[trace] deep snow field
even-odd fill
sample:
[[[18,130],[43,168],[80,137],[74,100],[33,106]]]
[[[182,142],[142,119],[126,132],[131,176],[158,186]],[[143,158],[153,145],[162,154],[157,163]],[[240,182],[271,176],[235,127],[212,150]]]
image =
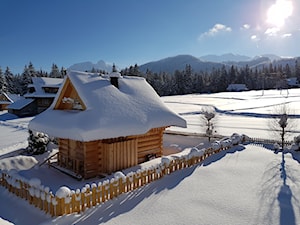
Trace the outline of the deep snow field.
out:
[[[76,224],[170,224],[174,225],[185,224],[233,225],[254,224],[295,225],[300,223],[300,187],[299,168],[300,153],[288,150],[277,153],[267,146],[249,144],[244,146],[237,146],[227,151],[215,155],[196,166],[179,171],[173,173],[130,193],[123,194],[115,199],[93,208],[87,209],[84,213],[68,215],[56,218],[51,218],[25,201],[14,196],[0,186],[0,224],[55,224],[59,225]],[[275,90],[265,91],[254,91],[234,93],[229,92],[223,93],[161,97],[167,105],[186,119],[188,124],[186,129],[172,127],[167,130],[173,131],[198,134],[204,132],[200,125],[199,113],[204,105],[213,105],[219,114],[215,124],[218,134],[230,136],[233,132],[242,133],[254,137],[275,138],[268,130],[269,114],[274,114],[274,106],[281,104],[287,104],[295,116],[295,125],[300,114],[300,89],[293,89],[288,92]],[[17,169],[22,176],[40,178],[45,186],[49,186],[54,193],[61,186],[65,185],[73,189],[82,187],[87,183],[100,181],[96,179],[81,181],[75,180],[53,169],[44,166],[37,168],[36,164],[43,161],[51,152],[35,157],[18,155],[27,145],[27,139],[28,135],[27,126],[31,118],[18,118],[5,112],[0,112],[0,170]],[[195,136],[170,135],[166,134],[164,144],[167,153],[175,153],[194,146],[201,148],[209,145],[206,138]],[[299,128],[295,126],[290,139],[299,133]]]

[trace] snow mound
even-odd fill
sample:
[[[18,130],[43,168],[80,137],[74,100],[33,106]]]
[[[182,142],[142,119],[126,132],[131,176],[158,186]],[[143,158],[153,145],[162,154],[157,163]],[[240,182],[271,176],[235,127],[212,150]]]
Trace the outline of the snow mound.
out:
[[[71,195],[71,191],[68,187],[64,186],[63,186],[59,188],[56,193],[55,196],[59,198],[65,198],[70,196]]]
[[[0,169],[2,170],[6,170],[8,171],[14,169],[19,171],[20,170],[26,170],[31,168],[35,166],[38,162],[35,157],[29,156],[14,156],[16,157],[11,157],[0,159]]]

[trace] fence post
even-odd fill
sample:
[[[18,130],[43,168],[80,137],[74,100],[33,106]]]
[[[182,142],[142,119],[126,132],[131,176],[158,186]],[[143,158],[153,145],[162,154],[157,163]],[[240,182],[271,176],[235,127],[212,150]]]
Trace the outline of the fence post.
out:
[[[97,186],[94,182],[91,186],[92,188],[92,206],[95,206],[97,203]]]
[[[57,201],[56,207],[56,211],[55,215],[58,216],[59,216],[63,215],[65,210],[64,211],[65,205],[65,200],[66,199],[62,198],[55,197],[56,203]]]
[[[80,204],[81,198],[81,193],[80,189],[77,189],[75,193],[72,196],[72,212],[77,212],[78,214],[81,210],[80,206],[82,205]]]
[[[101,199],[102,193],[102,184],[103,183],[99,182],[96,190],[97,196],[97,201],[99,205],[102,201],[102,197]]]
[[[80,201],[81,199],[81,211],[84,211],[85,209],[85,199],[86,201],[85,196],[85,191],[87,190],[82,189],[81,192]]]
[[[91,207],[91,192],[90,185],[86,185],[85,200],[86,198],[86,207],[89,208]]]

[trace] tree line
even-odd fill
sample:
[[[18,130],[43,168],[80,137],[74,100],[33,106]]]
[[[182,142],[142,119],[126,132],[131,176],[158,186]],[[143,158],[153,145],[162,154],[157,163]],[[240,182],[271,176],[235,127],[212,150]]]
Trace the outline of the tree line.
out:
[[[197,93],[206,93],[225,92],[229,84],[245,84],[249,90],[255,90],[281,88],[279,89],[287,88],[286,78],[296,77],[300,82],[300,60],[295,60],[295,66],[291,67],[288,63],[284,66],[281,65],[275,66],[271,63],[267,66],[251,68],[247,65],[243,67],[232,66],[228,67],[224,65],[219,69],[214,69],[210,72],[206,72],[202,71],[198,72],[193,71],[191,65],[187,64],[184,70],[181,71],[177,70],[172,74],[164,73],[166,72],[155,73],[149,70],[145,72],[140,71],[137,65],[125,69],[120,72],[124,75],[133,75],[145,77],[147,80],[157,92],[160,96],[177,95]]]
[[[204,71],[193,71],[192,65],[187,64],[184,70],[177,70],[172,73],[161,72],[157,73],[148,70],[144,72],[140,71],[139,66],[136,64],[120,71],[122,75],[139,76],[144,77],[157,92],[160,96],[177,95],[197,93],[212,93],[225,91],[229,84],[244,84],[251,90],[255,90],[279,88],[286,88],[286,78],[295,77],[300,81],[300,60],[295,60],[295,66],[291,66],[287,63],[285,66],[279,65],[275,66],[271,63],[266,66],[251,68],[247,65],[243,67],[238,67],[233,65],[229,67],[224,65],[220,68],[214,69],[210,72]],[[57,65],[53,63],[50,73],[41,70],[36,71],[31,61],[28,66],[26,64],[23,73],[15,75],[11,73],[10,69],[7,67],[4,73],[0,67],[0,91],[17,94],[24,95],[26,92],[28,84],[32,83],[31,77],[42,77],[63,78],[66,74],[66,70],[63,66],[59,69]],[[107,71],[93,69],[89,72],[96,72],[100,74],[107,73]]]
[[[16,94],[24,95],[27,91],[27,88],[28,84],[32,83],[32,77],[43,77],[62,78],[64,77],[66,73],[66,69],[62,67],[60,70],[56,64],[52,64],[52,67],[50,73],[46,72],[42,70],[36,70],[31,62],[27,65],[26,64],[23,71],[21,74],[17,74],[15,75],[11,72],[9,67],[5,67],[7,68],[3,72],[0,66],[0,93],[2,92]]]

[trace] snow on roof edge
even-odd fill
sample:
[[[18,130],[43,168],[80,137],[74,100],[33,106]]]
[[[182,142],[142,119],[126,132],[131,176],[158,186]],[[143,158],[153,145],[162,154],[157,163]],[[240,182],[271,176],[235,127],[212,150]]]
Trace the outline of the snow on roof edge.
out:
[[[132,77],[122,77],[120,84],[120,90],[111,85],[108,77],[104,78],[94,74],[71,71],[65,78],[51,106],[45,111],[33,119],[29,124],[29,129],[46,133],[51,136],[83,141],[88,141],[121,137],[125,136],[138,135],[146,133],[153,128],[173,126],[186,127],[186,121],[181,117],[166,106],[151,86],[147,83],[145,79]],[[74,111],[53,110],[68,77],[78,93],[83,102],[89,106],[86,110],[80,111],[72,110]]]

